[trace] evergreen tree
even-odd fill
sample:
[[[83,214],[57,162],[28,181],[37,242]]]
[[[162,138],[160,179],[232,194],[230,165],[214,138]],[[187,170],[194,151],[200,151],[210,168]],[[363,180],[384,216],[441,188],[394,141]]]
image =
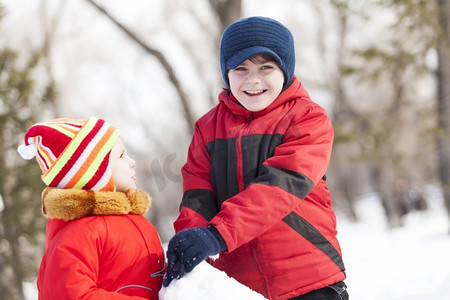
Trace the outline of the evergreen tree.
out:
[[[29,126],[37,121],[37,115],[45,112],[46,106],[54,100],[54,89],[52,83],[42,88],[42,92],[37,92],[36,82],[33,78],[33,70],[37,67],[40,55],[35,53],[24,67],[18,67],[18,60],[17,53],[7,48],[0,48],[0,209],[0,299],[24,299],[23,282],[32,280],[36,277],[40,258],[43,252],[45,225],[45,219],[41,213],[40,194],[45,186],[40,179],[41,171],[35,161],[24,161],[18,154],[16,150],[18,146],[23,140],[23,136]],[[2,7],[0,7],[0,21],[2,16]]]

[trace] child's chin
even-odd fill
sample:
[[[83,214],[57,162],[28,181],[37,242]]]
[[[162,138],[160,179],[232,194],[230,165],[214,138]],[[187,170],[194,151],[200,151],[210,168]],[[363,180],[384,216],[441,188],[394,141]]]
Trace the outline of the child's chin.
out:
[[[136,185],[130,185],[130,186],[119,188],[118,186],[116,189],[117,192],[121,192],[126,193],[128,190],[133,189],[135,190],[136,188],[137,190]]]

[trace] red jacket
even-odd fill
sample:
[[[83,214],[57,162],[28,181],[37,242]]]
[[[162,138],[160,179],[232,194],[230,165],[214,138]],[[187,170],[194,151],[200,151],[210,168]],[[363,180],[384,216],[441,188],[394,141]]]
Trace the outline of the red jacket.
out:
[[[253,113],[243,108],[227,90],[219,94],[219,104],[197,121],[186,164],[182,168],[184,193],[179,216],[174,225],[176,231],[197,226],[205,227],[209,224],[215,226],[225,240],[228,248],[213,265],[254,290],[271,299],[288,299],[344,280],[345,276],[340,247],[336,237],[336,221],[326,183],[325,173],[328,166],[332,148],[333,130],[330,120],[325,111],[311,100],[299,81],[295,77],[293,83],[265,110]]]
[[[82,204],[94,211],[95,216],[88,216],[69,221],[54,218],[58,216],[65,219],[72,219],[67,215],[68,205],[63,207],[60,203],[68,203],[65,199],[73,197],[72,190],[53,189],[50,193],[44,192],[43,200],[45,213],[52,218],[48,220],[46,236],[47,240],[45,253],[41,263],[37,282],[39,293],[39,299],[103,299],[107,300],[118,299],[158,299],[158,293],[161,287],[165,266],[164,254],[159,237],[155,228],[142,214],[143,210],[131,211],[134,200],[123,202],[125,193],[81,191],[77,190],[82,196],[76,194],[77,203],[88,202],[88,198],[97,195],[107,195],[104,208],[99,205]],[[78,208],[68,214],[73,216],[83,210]],[[103,201],[94,200],[93,202],[99,203]]]

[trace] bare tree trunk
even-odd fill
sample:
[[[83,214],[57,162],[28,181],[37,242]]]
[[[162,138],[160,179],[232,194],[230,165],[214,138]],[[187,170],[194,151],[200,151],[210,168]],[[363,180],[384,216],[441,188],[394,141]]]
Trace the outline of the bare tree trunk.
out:
[[[344,77],[340,72],[340,68],[345,65],[345,55],[348,50],[346,42],[346,38],[348,34],[347,25],[347,18],[348,12],[346,6],[339,3],[339,1],[331,1],[332,7],[334,7],[337,17],[337,23],[339,27],[338,32],[338,41],[336,61],[338,68],[336,73],[331,75],[329,79],[325,79],[331,84],[330,88],[334,96],[335,100],[332,113],[332,118],[336,124],[342,123],[349,118],[356,118],[355,114],[348,103],[348,97],[343,83]],[[338,188],[342,193],[344,197],[347,212],[352,220],[357,221],[358,219],[355,208],[355,198],[358,193],[358,186],[354,184],[355,174],[357,168],[349,163],[348,148],[344,145],[340,145],[336,144],[334,148],[334,153],[332,159],[336,160],[335,166],[337,169],[337,176]],[[320,17],[321,25],[317,34],[321,37],[325,36],[325,31],[328,29],[324,27],[325,17],[320,6],[320,2],[314,2],[315,9]],[[318,47],[322,57],[326,57],[327,48],[324,38],[318,38]]]
[[[146,44],[129,29],[112,16],[102,7],[97,4],[92,0],[85,0],[94,6],[99,11],[109,19],[117,26],[129,37],[144,49],[148,53],[152,55],[157,58],[157,59],[166,71],[169,78],[176,90],[179,96],[182,106],[184,110],[185,118],[189,126],[189,133],[192,134],[194,125],[196,120],[194,116],[190,107],[188,99],[171,65],[162,53]]]
[[[438,122],[437,149],[440,181],[442,186],[447,211],[450,219],[450,83],[450,0],[437,0],[441,33],[438,37],[438,61],[439,61],[437,73],[437,96]]]
[[[214,13],[218,18],[220,25],[219,31],[220,33],[215,39],[215,43],[218,54],[220,44],[221,34],[226,28],[229,25],[242,17],[242,0],[209,0],[210,7]],[[210,92],[210,98],[212,104],[216,103],[217,96],[215,92]]]
[[[380,163],[373,166],[372,173],[372,182],[382,202],[383,207],[389,228],[395,228],[403,225],[403,222],[401,208],[393,192],[394,188],[394,181],[396,176],[394,171],[389,163]]]
[[[227,26],[234,22],[242,17],[242,0],[209,0],[210,4],[214,11],[219,18],[222,27],[220,32],[223,32]]]

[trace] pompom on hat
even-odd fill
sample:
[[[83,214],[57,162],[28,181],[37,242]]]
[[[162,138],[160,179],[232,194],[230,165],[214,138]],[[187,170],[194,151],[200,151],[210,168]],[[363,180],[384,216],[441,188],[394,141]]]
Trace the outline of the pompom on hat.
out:
[[[24,139],[25,143],[19,146],[18,153],[25,159],[31,159],[35,156],[43,173],[42,179],[47,186],[67,189],[71,188],[98,191],[114,191],[115,187],[109,163],[110,152],[119,134],[119,130],[104,120],[91,116],[88,120],[64,119],[57,119],[35,124],[28,129]]]
[[[244,61],[256,55],[263,54],[267,54],[273,57],[280,66],[285,76],[285,81],[283,87],[283,91],[291,84],[295,69],[295,52],[293,36],[287,27],[275,20],[265,17],[256,16],[252,17],[244,18],[233,23],[226,28],[222,36],[220,46],[220,63],[223,79],[227,86],[229,86],[229,82],[227,74],[229,70],[235,68]]]

